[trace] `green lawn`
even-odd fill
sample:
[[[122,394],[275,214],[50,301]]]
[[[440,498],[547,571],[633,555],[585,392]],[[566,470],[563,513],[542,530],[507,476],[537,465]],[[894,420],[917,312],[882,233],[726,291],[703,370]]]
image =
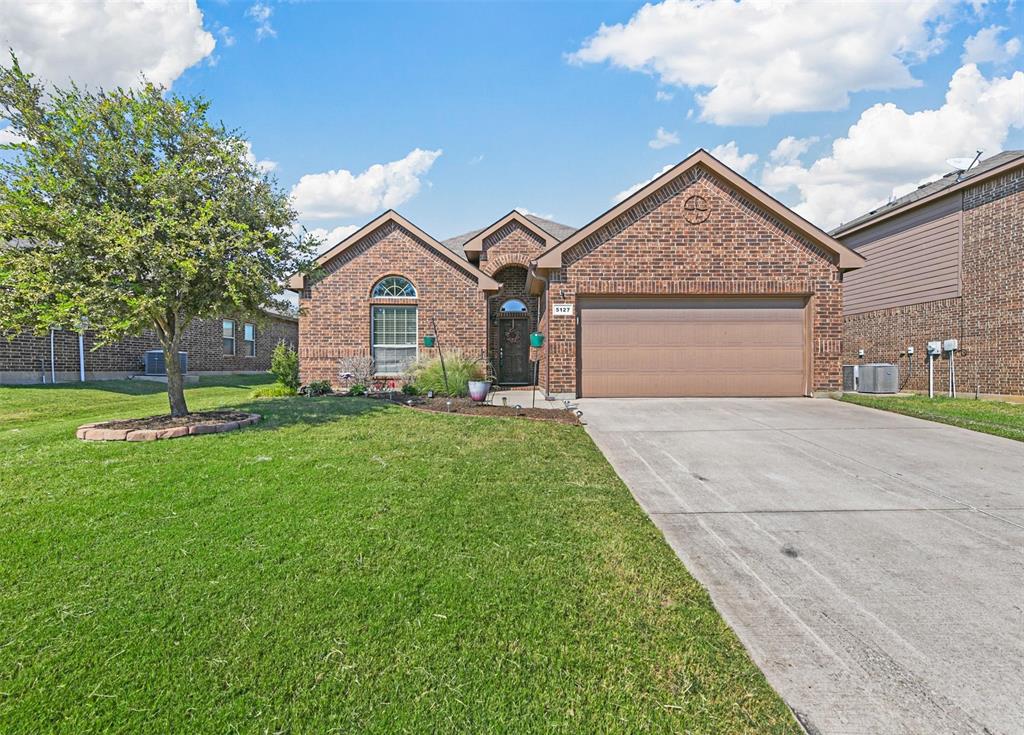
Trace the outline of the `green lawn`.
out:
[[[844,394],[842,400],[848,402],[948,424],[1021,441],[1024,441],[1024,404],[1015,404],[999,401],[938,397],[931,399],[925,396],[874,396],[859,394]]]
[[[142,444],[79,442],[73,428],[86,421],[167,412],[161,386],[124,382],[62,387],[0,388],[0,732],[360,733],[365,732],[602,732],[797,733],[788,710],[580,427],[528,421],[428,414],[366,400],[283,398],[251,403],[248,393],[261,377],[207,380],[187,393],[192,410],[254,404],[267,420],[240,432]]]

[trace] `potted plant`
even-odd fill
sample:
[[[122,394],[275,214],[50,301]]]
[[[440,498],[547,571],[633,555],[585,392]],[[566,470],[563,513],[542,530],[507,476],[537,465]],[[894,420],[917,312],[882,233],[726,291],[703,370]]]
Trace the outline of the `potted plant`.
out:
[[[486,367],[479,379],[468,381],[468,388],[471,399],[476,402],[482,402],[486,400],[490,392],[493,382],[493,375],[487,362],[484,362]]]

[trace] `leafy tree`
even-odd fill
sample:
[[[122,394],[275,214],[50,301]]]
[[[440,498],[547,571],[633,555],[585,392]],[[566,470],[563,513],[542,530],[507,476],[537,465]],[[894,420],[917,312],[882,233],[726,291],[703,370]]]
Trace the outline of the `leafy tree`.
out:
[[[201,98],[181,98],[143,80],[139,87],[92,91],[75,85],[47,88],[23,70],[12,52],[10,66],[0,66],[0,118],[6,118],[16,139],[0,152],[0,331],[89,326],[103,343],[154,329],[165,354],[171,414],[179,417],[188,413],[177,356],[185,330],[193,319],[231,314],[253,314],[276,303],[285,276],[308,267],[315,239],[294,234],[296,214],[275,181],[257,167],[242,136],[208,120],[209,102]]]

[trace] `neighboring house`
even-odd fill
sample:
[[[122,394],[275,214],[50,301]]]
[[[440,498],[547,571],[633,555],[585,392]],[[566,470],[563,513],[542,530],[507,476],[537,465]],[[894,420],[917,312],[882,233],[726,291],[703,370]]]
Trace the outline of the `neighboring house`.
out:
[[[796,396],[840,389],[842,273],[862,266],[862,258],[760,190],[701,149],[579,230],[514,211],[480,231],[441,243],[393,211],[386,212],[323,254],[315,275],[293,277],[288,286],[300,294],[300,367],[303,380],[339,380],[338,365],[343,358],[373,355],[380,379],[400,381],[411,359],[438,351],[423,346],[423,336],[436,334],[440,346],[488,359],[501,385],[539,384],[550,396]],[[529,333],[536,329],[547,337],[542,349],[529,348]]]
[[[926,343],[957,339],[960,347],[953,355],[959,392],[1005,395],[1024,395],[1024,151],[1007,151],[986,159],[966,171],[954,171],[832,231],[833,236],[867,258],[867,266],[847,277],[844,292],[844,363],[891,362],[900,364],[901,382],[907,390],[927,391]],[[936,390],[946,392],[949,384],[949,353],[943,353],[934,366]]]
[[[129,337],[94,349],[97,339],[93,332],[85,331],[80,341],[79,332],[55,330],[51,334],[37,335],[25,332],[17,334],[12,341],[0,333],[0,384],[58,382],[117,379],[143,373],[145,351],[161,349],[155,334],[148,332],[139,337]],[[298,319],[288,315],[268,312],[258,317],[196,320],[186,329],[181,349],[188,353],[189,374],[210,374],[260,372],[269,370],[271,350],[282,340],[294,347],[298,344]]]

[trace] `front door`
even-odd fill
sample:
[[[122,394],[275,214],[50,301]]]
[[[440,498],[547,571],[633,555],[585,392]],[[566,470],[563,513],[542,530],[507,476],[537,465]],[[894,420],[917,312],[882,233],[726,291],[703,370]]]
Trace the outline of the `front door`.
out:
[[[523,318],[499,320],[499,355],[498,380],[501,385],[527,384],[531,383],[531,376],[529,356],[529,320]]]

